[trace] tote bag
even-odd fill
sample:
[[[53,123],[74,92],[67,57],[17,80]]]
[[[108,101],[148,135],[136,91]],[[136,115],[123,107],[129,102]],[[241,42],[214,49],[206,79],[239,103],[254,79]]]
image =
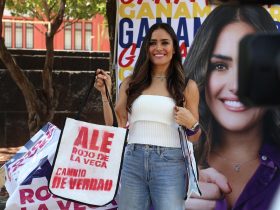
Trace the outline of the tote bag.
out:
[[[109,210],[117,209],[117,205],[115,201],[105,206],[93,208],[92,206],[86,205],[60,198],[51,194],[48,188],[48,181],[51,175],[53,161],[60,136],[61,130],[50,122],[48,122],[8,161],[4,164],[3,168],[5,173],[5,185],[9,195],[9,197],[6,203],[5,210],[90,210],[94,209],[99,210]]]
[[[194,193],[199,196],[201,196],[201,193],[198,182],[198,173],[197,166],[194,154],[193,145],[190,141],[188,141],[185,128],[181,126],[179,126],[178,129],[182,151],[184,158],[186,169],[188,176],[188,186],[186,199],[187,199],[192,195],[190,194]]]
[[[86,204],[97,206],[103,206],[113,201],[117,191],[124,148],[125,142],[127,135],[127,129],[117,127],[115,111],[114,111],[111,99],[108,93],[107,87],[105,85],[108,100],[112,110],[115,126],[107,126],[90,123],[74,119],[68,118],[66,120],[56,153],[53,169],[49,184],[49,188],[50,192],[57,196]],[[94,82],[92,82],[85,100],[86,102],[90,91],[91,91]]]

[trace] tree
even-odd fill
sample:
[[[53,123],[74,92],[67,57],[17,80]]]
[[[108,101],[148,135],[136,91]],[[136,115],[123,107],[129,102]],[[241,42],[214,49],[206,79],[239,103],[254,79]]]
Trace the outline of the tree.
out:
[[[0,57],[11,76],[21,91],[24,97],[28,114],[28,125],[31,137],[35,133],[48,121],[52,121],[58,102],[58,94],[54,85],[52,77],[54,58],[54,36],[61,28],[62,23],[65,18],[73,22],[82,19],[88,19],[98,13],[104,13],[106,6],[106,0],[58,0],[1,0],[0,7]],[[42,86],[40,91],[36,91],[35,87],[15,61],[5,46],[4,38],[2,36],[2,20],[5,4],[12,14],[18,16],[28,16],[41,21],[49,21],[51,25],[50,29],[51,30],[45,33],[46,45],[46,53],[44,67],[42,74]]]
[[[116,0],[107,0],[106,3],[106,16],[108,23],[109,37],[110,45],[110,49],[111,55],[113,55],[114,49],[115,36],[116,18],[116,13],[117,7]],[[112,58],[111,56],[111,61],[113,61]]]
[[[115,35],[116,21],[116,17],[117,5],[116,0],[107,0],[106,3],[106,16],[108,23],[109,38],[110,44],[110,70],[112,71],[113,83],[113,87],[115,87],[116,87],[116,78],[114,78],[116,69],[115,70],[115,66],[111,65],[114,64],[114,59],[116,58],[112,57],[117,55],[114,55],[114,51]],[[113,90],[113,95],[117,94],[115,88]],[[117,97],[112,97],[115,98]]]

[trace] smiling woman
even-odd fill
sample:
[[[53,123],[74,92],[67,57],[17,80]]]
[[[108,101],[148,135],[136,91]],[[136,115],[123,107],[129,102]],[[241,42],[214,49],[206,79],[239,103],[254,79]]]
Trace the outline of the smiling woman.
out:
[[[200,116],[203,132],[198,147],[198,156],[200,167],[213,167],[221,178],[223,174],[227,180],[225,188],[218,184],[221,180],[212,181],[218,176],[211,170],[206,169],[212,177],[203,182],[202,195],[199,199],[195,198],[195,203],[190,199],[190,209],[205,210],[213,209],[220,210],[232,209],[237,210],[253,209],[258,210],[269,209],[270,203],[280,183],[280,115],[279,109],[268,107],[247,107],[242,104],[237,96],[238,84],[237,80],[238,70],[238,49],[239,41],[246,35],[258,32],[276,32],[277,28],[272,18],[266,10],[260,6],[238,5],[222,5],[214,9],[206,19],[196,35],[184,64],[185,69],[191,78],[198,82],[201,95],[200,106]],[[217,192],[222,192],[226,194],[209,193],[214,184]]]
[[[239,100],[237,96],[238,80],[237,81],[238,67],[238,44],[242,37],[248,34],[255,32],[255,29],[250,25],[244,22],[234,22],[227,25],[221,31],[210,59],[209,77],[206,89],[206,102],[210,110],[214,115],[216,121],[226,129],[230,131],[236,131],[240,132],[244,131],[249,132],[250,128],[255,127],[261,128],[264,109],[260,108],[249,108],[244,106]]]
[[[165,77],[166,78],[165,72],[164,72],[168,67],[173,55],[175,52],[173,46],[172,40],[168,33],[165,30],[161,29],[157,29],[153,34],[150,41],[149,46],[150,44],[149,50],[149,54],[150,60],[154,67],[155,68],[159,68],[152,71],[156,72],[152,76],[156,78],[161,78]],[[160,71],[157,74],[156,71]]]
[[[116,106],[116,110],[118,121],[120,126],[124,127],[129,123],[129,138],[124,157],[121,179],[121,184],[119,204],[119,210],[148,210],[152,204],[155,210],[184,210],[184,200],[186,192],[187,182],[187,178],[178,130],[179,125],[185,126],[186,128],[191,129],[198,123],[198,111],[199,93],[196,83],[192,80],[185,78],[182,63],[180,50],[178,40],[174,31],[170,25],[163,23],[157,23],[152,26],[145,37],[132,75],[125,79],[120,87],[119,96]],[[102,97],[106,98],[104,84],[104,80],[110,88],[111,86],[111,78],[102,70],[98,70],[97,80],[95,86],[101,93]],[[112,114],[110,110],[109,104],[103,101],[103,105],[105,121],[108,125],[112,124]],[[196,129],[195,131],[191,132],[189,137],[191,141],[196,141],[200,134],[200,129]]]

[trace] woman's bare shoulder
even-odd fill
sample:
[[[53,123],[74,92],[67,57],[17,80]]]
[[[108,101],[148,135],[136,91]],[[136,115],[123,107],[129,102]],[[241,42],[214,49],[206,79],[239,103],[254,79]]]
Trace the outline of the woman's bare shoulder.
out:
[[[198,94],[199,92],[197,84],[194,80],[190,79],[189,80],[185,89],[184,92],[185,95],[189,95]]]

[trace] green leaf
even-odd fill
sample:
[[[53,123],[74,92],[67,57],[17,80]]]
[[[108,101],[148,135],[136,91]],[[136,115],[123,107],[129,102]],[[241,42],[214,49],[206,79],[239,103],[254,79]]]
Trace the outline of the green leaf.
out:
[[[41,20],[46,21],[52,17],[57,13],[59,9],[59,5],[60,1],[58,0],[6,0],[6,7],[10,10],[13,15],[18,16],[25,16],[36,17]],[[95,14],[105,14],[106,10],[106,0],[67,0],[65,7],[65,17],[72,19],[88,19],[92,18]]]

